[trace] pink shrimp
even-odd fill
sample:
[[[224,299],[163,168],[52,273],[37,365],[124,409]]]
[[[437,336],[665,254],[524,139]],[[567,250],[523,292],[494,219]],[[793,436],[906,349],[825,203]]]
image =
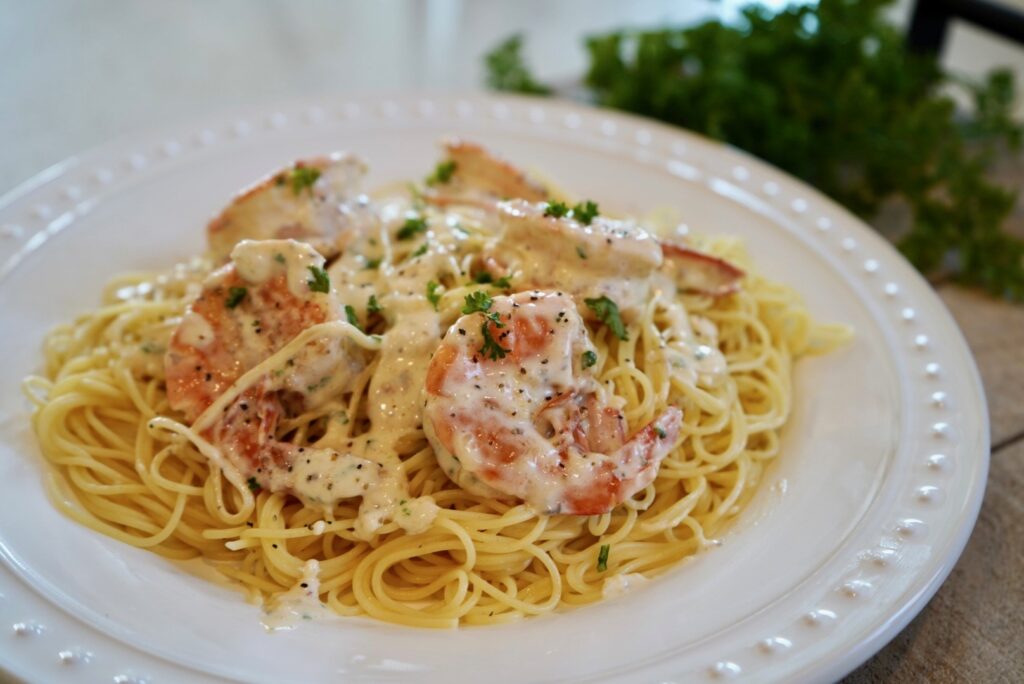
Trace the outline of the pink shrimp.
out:
[[[517,498],[546,513],[586,515],[605,513],[626,500],[655,480],[660,463],[674,446],[681,428],[682,412],[669,406],[650,423],[627,438],[623,413],[609,403],[591,368],[597,357],[572,299],[561,293],[529,291],[484,301],[480,312],[464,315],[452,325],[428,366],[425,390],[424,426],[428,437],[449,477],[463,488],[481,495]]]
[[[189,423],[195,423],[227,392],[236,392],[212,420],[206,418],[198,429],[253,486],[258,485],[274,491],[295,492],[292,464],[302,452],[304,464],[324,466],[327,462],[348,467],[356,462],[335,452],[278,441],[276,434],[280,418],[318,405],[340,390],[365,366],[365,356],[355,346],[329,335],[313,336],[277,368],[268,369],[242,387],[235,388],[240,379],[313,326],[340,320],[338,305],[323,278],[324,258],[308,245],[291,240],[243,241],[232,251],[232,261],[212,274],[171,337],[165,361],[168,397],[171,407],[182,412]],[[317,477],[331,478],[330,468],[322,467]],[[306,496],[322,503],[331,497]]]
[[[359,182],[366,172],[365,163],[352,155],[336,153],[329,156],[297,161],[293,165],[259,181],[236,196],[226,208],[208,224],[207,232],[211,255],[219,262],[226,260],[236,244],[242,240],[293,239],[309,243],[328,259],[337,254],[367,222],[372,223],[377,219],[367,209],[368,200],[358,192]]]
[[[508,162],[496,156],[481,145],[455,138],[445,140],[442,144],[446,154],[446,162],[453,164],[450,176],[446,181],[433,184],[424,195],[427,201],[438,206],[467,205],[492,210],[497,201],[510,198],[520,198],[532,201],[541,201],[548,197],[547,190],[524,172]]]

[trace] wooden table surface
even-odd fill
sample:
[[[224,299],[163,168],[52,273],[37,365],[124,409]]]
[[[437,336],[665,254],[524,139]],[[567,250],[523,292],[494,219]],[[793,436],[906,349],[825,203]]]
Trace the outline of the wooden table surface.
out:
[[[866,684],[876,682],[1024,682],[1024,493],[1024,306],[1009,304],[950,284],[939,288],[939,294],[957,320],[975,356],[984,383],[990,415],[992,446],[990,472],[984,501],[974,532],[954,570],[928,605],[888,646],[845,679],[844,684]]]

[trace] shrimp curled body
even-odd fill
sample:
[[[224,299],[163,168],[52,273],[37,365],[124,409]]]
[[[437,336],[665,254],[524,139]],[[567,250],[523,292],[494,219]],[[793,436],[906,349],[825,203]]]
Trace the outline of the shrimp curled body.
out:
[[[682,411],[672,406],[627,439],[623,413],[612,405],[590,366],[595,352],[573,300],[563,293],[531,291],[495,298],[487,310],[462,316],[452,325],[429,365],[425,389],[424,429],[447,475],[464,489],[482,496],[522,499],[539,512],[584,515],[605,513],[626,500],[655,480],[659,465],[678,440],[682,419]]]

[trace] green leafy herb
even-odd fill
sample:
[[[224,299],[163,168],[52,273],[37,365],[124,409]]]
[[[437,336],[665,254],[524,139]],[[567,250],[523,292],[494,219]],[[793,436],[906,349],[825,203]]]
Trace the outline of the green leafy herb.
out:
[[[452,160],[447,160],[437,164],[433,172],[426,180],[426,184],[429,186],[448,183],[451,179],[456,169],[456,163]]]
[[[589,368],[593,366],[597,363],[598,359],[597,355],[593,350],[589,350],[582,353],[582,366],[584,369]]]
[[[572,217],[576,220],[585,225],[590,225],[593,219],[599,215],[598,205],[590,200],[585,200],[587,201],[576,204],[572,210]]]
[[[981,83],[945,74],[934,56],[908,52],[902,32],[887,22],[884,15],[892,0],[823,0],[792,5],[780,11],[751,4],[729,25],[714,20],[696,26],[614,31],[586,39],[589,63],[585,78],[592,100],[601,105],[634,112],[703,133],[759,156],[807,181],[866,219],[877,218],[882,207],[906,207],[904,224],[886,227],[886,233],[918,268],[932,278],[950,277],[1012,299],[1024,300],[1024,242],[1001,229],[1015,203],[1014,193],[989,181],[985,175],[1000,150],[1020,148],[1023,126],[1012,116],[1014,97],[1013,76],[1009,70],[995,70]],[[521,61],[521,41],[516,35],[487,56],[488,84],[493,88],[523,92],[543,91]],[[958,113],[949,91],[959,89],[975,102],[973,114]]]
[[[355,327],[361,331],[363,331],[358,318],[354,309],[351,305],[345,305],[344,309],[346,316],[347,322]]]
[[[368,270],[373,270],[379,268],[381,262],[381,258],[375,258],[373,259],[367,259],[366,261],[365,268]]]
[[[579,258],[585,260],[587,259],[587,255],[582,246],[577,245],[576,248],[576,252]]]
[[[610,550],[610,545],[605,544],[600,546],[597,564],[597,569],[599,572],[603,572],[607,570],[607,566]]]
[[[493,276],[489,272],[483,271],[476,275],[473,279],[475,283],[480,284],[488,284],[493,282]]]
[[[657,435],[659,439],[664,439],[668,436],[665,430],[658,426],[654,426],[654,430]]]
[[[281,253],[279,252],[275,254],[274,258],[277,263],[281,264],[285,264],[286,262],[285,256]]]
[[[591,309],[600,321],[604,322],[617,338],[624,341],[628,340],[628,333],[621,319],[619,310],[615,302],[603,294],[600,298],[586,298],[584,301],[587,307]]]
[[[307,167],[296,167],[287,173],[287,181],[295,195],[298,195],[305,189],[312,187],[321,175],[321,171],[315,168]]]
[[[482,355],[493,360],[497,360],[505,357],[511,350],[504,348],[491,336],[489,323],[493,320],[489,318],[482,323],[481,330],[481,334],[483,338],[483,343],[480,351]],[[497,327],[502,327],[500,323],[496,323]]]
[[[510,276],[504,276],[493,281],[493,286],[500,289],[507,290],[511,288],[511,283]]]
[[[247,482],[249,489],[254,492],[261,490],[261,486],[258,482],[255,477],[250,477]]]
[[[413,252],[411,256],[416,257],[421,256],[427,252],[428,248],[428,243],[424,242],[418,249]]]
[[[247,296],[247,288],[243,287],[231,287],[229,290],[228,295],[225,301],[225,306],[229,309],[233,309],[239,305]]]
[[[367,305],[367,312],[371,314],[377,313],[381,313],[383,310],[379,304],[376,295],[370,295]]]
[[[420,216],[411,216],[407,218],[397,234],[397,240],[408,240],[412,238],[416,235],[425,232],[428,226],[426,220]]]
[[[550,92],[549,88],[537,82],[523,63],[520,52],[522,43],[522,35],[513,35],[506,40],[486,55],[487,77],[487,84],[492,89],[516,92],[538,94],[546,94]]]
[[[569,207],[563,202],[558,201],[547,203],[544,212],[544,216],[560,218],[566,216],[570,211]]]
[[[330,290],[330,282],[328,274],[324,269],[311,265],[307,267],[314,279],[307,281],[310,290],[314,292],[328,293]]]
[[[439,283],[432,281],[428,281],[426,288],[426,298],[433,306],[436,312],[438,309],[441,295],[437,293],[437,289],[440,287]]]
[[[487,312],[491,307],[493,300],[486,292],[480,291],[475,291],[465,296],[465,304],[462,310],[462,314],[471,314],[477,312]]]

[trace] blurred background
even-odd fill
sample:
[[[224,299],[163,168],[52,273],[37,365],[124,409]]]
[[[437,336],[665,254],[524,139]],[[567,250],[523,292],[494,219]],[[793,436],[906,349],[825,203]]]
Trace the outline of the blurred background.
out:
[[[421,89],[463,90],[483,87],[483,55],[508,35],[522,33],[528,57],[538,79],[566,86],[579,79],[588,61],[582,37],[625,27],[692,24],[711,18],[734,22],[745,3],[739,0],[518,0],[511,2],[496,0],[299,0],[291,3],[260,0],[177,0],[173,2],[41,0],[0,0],[0,139],[5,143],[0,169],[0,193],[68,155],[124,133],[246,105],[316,94]],[[1024,75],[1024,47],[962,21],[953,21],[940,55],[943,65],[977,77],[995,65],[1010,65]],[[912,0],[899,0],[885,13],[900,26],[908,25]],[[1024,0],[1000,0],[1023,11]],[[779,9],[787,3],[769,0],[763,5]]]

